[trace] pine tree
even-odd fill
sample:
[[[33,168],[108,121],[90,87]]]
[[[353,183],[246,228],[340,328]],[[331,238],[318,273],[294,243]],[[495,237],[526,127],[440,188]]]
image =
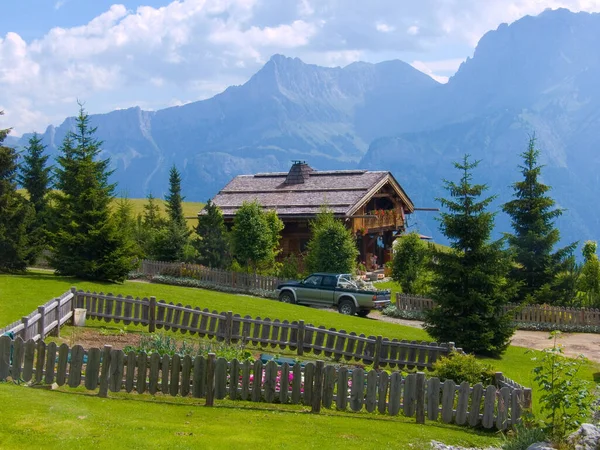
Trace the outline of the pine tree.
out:
[[[205,214],[198,215],[198,223],[195,230],[197,236],[194,241],[194,245],[199,253],[199,262],[210,267],[217,268],[227,268],[229,261],[229,243],[222,213],[220,209],[209,199],[204,208]]]
[[[598,307],[600,300],[600,262],[596,253],[597,249],[597,243],[594,241],[586,241],[582,250],[584,262],[578,282],[578,286],[579,290],[585,293],[586,301],[585,307]]]
[[[29,139],[28,145],[25,149],[23,157],[23,163],[20,164],[20,172],[17,178],[18,182],[28,193],[30,202],[33,206],[35,210],[35,218],[28,229],[28,233],[30,240],[30,254],[28,258],[29,263],[33,263],[46,246],[47,236],[47,229],[48,215],[47,211],[48,203],[48,194],[50,190],[51,176],[52,167],[48,167],[47,163],[49,156],[44,154],[46,146],[42,144],[41,136],[36,133]]]
[[[527,151],[522,153],[523,163],[520,167],[524,179],[513,184],[514,198],[503,206],[503,210],[510,216],[514,234],[508,235],[508,242],[514,254],[515,265],[510,275],[513,280],[520,284],[517,300],[522,301],[530,300],[535,302],[540,293],[544,291],[543,303],[557,301],[562,293],[552,286],[558,274],[564,270],[569,258],[575,248],[576,242],[553,252],[553,249],[560,239],[559,231],[554,225],[555,219],[562,215],[563,210],[554,208],[555,202],[547,193],[551,188],[539,180],[543,166],[537,164],[540,153],[535,147],[536,141],[535,137],[531,137]],[[550,292],[551,298],[545,297]]]
[[[167,203],[166,206],[167,213],[170,221],[183,226],[186,226],[185,216],[184,218],[182,203],[184,199],[181,194],[181,176],[174,164],[170,170],[169,183],[169,192],[165,198]]]
[[[116,199],[116,207],[113,216],[116,225],[124,237],[128,247],[130,247],[133,254],[137,257],[143,257],[142,249],[137,240],[137,226],[136,221],[133,215],[133,205],[127,196]]]
[[[455,167],[462,172],[460,183],[445,181],[445,187],[451,199],[437,199],[449,212],[441,213],[440,230],[449,239],[452,251],[446,252],[434,249],[432,268],[434,272],[432,297],[438,305],[427,314],[426,329],[435,339],[446,342],[455,342],[467,351],[480,354],[499,355],[506,349],[513,331],[509,317],[503,313],[503,307],[508,301],[513,292],[506,278],[510,265],[510,260],[503,248],[503,240],[491,242],[490,238],[494,224],[494,214],[486,210],[495,197],[479,198],[488,187],[480,184],[472,184],[472,172],[479,162],[470,162],[467,154],[461,163],[455,163]]]
[[[4,146],[3,142],[11,129],[0,130],[0,272],[10,272],[21,271],[26,268],[29,251],[29,243],[27,230],[34,218],[34,211],[32,206],[18,193],[16,180],[17,172],[17,154],[14,149]],[[0,110],[0,115],[4,114]]]
[[[144,226],[148,229],[157,229],[164,225],[164,221],[160,214],[160,208],[155,199],[150,192],[147,196],[147,203],[143,206],[144,210],[143,217],[143,222]]]
[[[120,281],[125,278],[131,267],[131,251],[122,232],[118,229],[110,211],[110,204],[114,198],[115,185],[109,183],[109,178],[112,173],[109,169],[110,159],[100,160],[101,144],[94,136],[96,129],[89,126],[89,118],[81,104],[75,130],[67,133],[60,150],[61,154],[57,159],[58,165],[56,169],[56,187],[59,191],[56,200],[54,215],[57,226],[52,236],[53,248],[51,264],[60,274],[71,275],[86,279]]]
[[[312,237],[308,244],[308,252],[306,258],[306,266],[309,272],[353,273],[356,267],[356,261],[359,254],[355,240],[352,234],[340,220],[336,219],[331,211],[322,207],[315,220],[310,223]]]

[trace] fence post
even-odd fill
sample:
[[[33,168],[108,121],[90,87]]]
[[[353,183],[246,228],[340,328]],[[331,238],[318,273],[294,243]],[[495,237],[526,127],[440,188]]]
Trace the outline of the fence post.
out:
[[[22,319],[21,319],[24,326],[22,334],[22,337],[23,341],[27,341],[29,339],[28,332],[29,322],[29,318],[25,316],[23,316]]]
[[[495,372],[494,377],[494,381],[499,390],[502,386],[500,386],[500,382],[502,382],[504,381],[504,377],[502,372]]]
[[[76,302],[77,304],[77,297],[76,288],[71,286],[70,291],[73,295],[71,299],[71,314],[72,312],[71,319],[71,325],[74,326],[75,324],[75,308],[77,307]]]
[[[226,312],[225,339],[228,346],[231,342],[233,329],[233,315],[232,311]]]
[[[156,312],[156,297],[152,296],[149,300],[149,315],[148,313],[149,321],[149,333],[151,333],[155,332]]]
[[[55,314],[54,312],[55,317],[55,321],[57,322],[55,330],[54,336],[58,338],[60,337],[60,322],[61,318],[60,313],[60,298],[55,298],[57,304],[55,308],[54,307]]]
[[[297,355],[302,356],[304,351],[303,347],[305,332],[305,328],[304,321],[300,320],[298,324],[297,343]]]
[[[400,293],[396,293],[396,308],[399,309],[400,309]]]
[[[316,363],[316,367],[314,375],[314,380],[312,396],[312,413],[319,413],[321,408],[322,398],[323,383],[324,369],[324,361],[318,360]]]
[[[416,423],[421,424],[425,423],[425,372],[417,372],[416,381]]]
[[[532,406],[532,389],[530,388],[526,388],[524,389],[523,390],[523,409],[530,409]]]
[[[382,344],[382,339],[383,339],[381,335],[378,335],[376,339],[375,347],[374,351],[373,364],[374,369],[378,369],[379,367],[381,354]]]
[[[215,353],[209,353],[207,363],[207,372],[206,401],[205,406],[211,407],[214,405],[215,385],[215,373],[216,357]],[[257,382],[255,379],[255,383]]]
[[[46,310],[45,306],[39,306],[38,309],[38,313],[40,314],[40,318],[38,321],[38,333],[40,336],[40,340],[44,340],[45,336],[44,332],[45,328],[45,322]]]
[[[109,376],[110,372],[109,373],[111,359],[111,355],[112,345],[105,345],[103,349],[102,356],[102,363],[99,387],[99,397],[106,398],[108,393]]]

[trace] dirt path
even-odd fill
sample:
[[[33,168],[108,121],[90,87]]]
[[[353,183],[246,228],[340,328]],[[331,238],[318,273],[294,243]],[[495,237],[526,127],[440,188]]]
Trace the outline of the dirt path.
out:
[[[600,362],[600,335],[589,333],[563,333],[559,342],[563,347],[564,353],[569,356],[575,356],[582,354],[592,361]],[[552,342],[548,339],[549,333],[544,331],[531,331],[517,330],[513,336],[511,345],[534,349],[541,350],[552,346]],[[423,323],[419,321],[392,318],[381,314],[380,312],[374,311],[368,316],[373,319],[418,328],[422,328]]]

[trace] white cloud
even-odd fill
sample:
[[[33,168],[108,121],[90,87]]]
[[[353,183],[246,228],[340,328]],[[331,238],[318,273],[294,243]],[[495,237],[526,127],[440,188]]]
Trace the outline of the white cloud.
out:
[[[174,99],[196,100],[213,95],[229,85],[244,83],[273,53],[282,53],[313,63],[331,66],[344,65],[360,59],[373,62],[394,58],[413,60],[413,66],[442,82],[447,81],[483,34],[503,22],[511,22],[526,14],[537,14],[548,8],[566,7],[574,11],[600,11],[600,0],[423,0],[419,2],[390,2],[386,0],[294,0],[286,1],[242,0],[165,0],[165,5],[159,8],[143,6],[131,11],[121,4],[115,4],[89,22],[76,27],[51,29],[41,38],[27,42],[17,33],[11,31],[0,37],[0,90],[6,115],[0,118],[0,127],[14,126],[17,133],[43,129],[49,123],[60,123],[64,117],[76,111],[75,98],[84,99],[90,112],[105,112],[119,106],[141,104],[155,109],[173,104]],[[70,0],[56,0],[54,4],[58,9]]]

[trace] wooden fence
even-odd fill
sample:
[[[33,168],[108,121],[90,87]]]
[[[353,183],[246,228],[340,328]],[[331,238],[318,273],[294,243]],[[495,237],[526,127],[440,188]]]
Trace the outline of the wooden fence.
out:
[[[150,276],[159,275],[164,275],[193,278],[203,282],[215,285],[230,287],[247,291],[256,290],[274,291],[278,285],[286,280],[275,277],[236,272],[218,269],[214,269],[200,265],[175,262],[170,262],[143,260],[139,269],[142,274]]]
[[[520,421],[522,410],[531,406],[531,390],[507,385],[489,386],[475,385],[471,387],[466,381],[457,386],[452,380],[441,381],[437,378],[426,379],[425,374],[421,372],[403,377],[398,371],[390,374],[384,371],[340,368],[319,361],[305,365],[284,363],[280,367],[274,360],[267,363],[219,359],[210,353],[208,357],[174,356],[130,352],[126,354],[121,350],[113,350],[110,346],[85,350],[79,344],[70,349],[66,344],[45,343],[0,337],[0,380],[21,381],[34,384],[56,384],[73,388],[83,385],[89,390],[98,390],[100,397],[106,397],[108,393],[122,391],[188,397],[205,398],[207,406],[213,406],[215,399],[224,399],[311,405],[313,412],[320,412],[321,407],[342,410],[377,412],[394,416],[402,412],[405,417],[416,417],[417,423],[424,423],[425,419],[488,428],[504,429]],[[497,374],[497,379],[503,379],[502,374]]]
[[[537,323],[563,325],[584,326],[600,326],[600,309],[590,308],[580,308],[562,307],[543,305],[530,305],[508,304],[504,306],[504,312],[512,315],[514,322],[521,323]],[[423,297],[396,293],[396,307],[401,310],[408,311],[416,311],[420,312],[430,310],[434,308],[435,304],[433,300]]]
[[[13,323],[0,329],[0,335],[8,332],[25,340],[31,339],[35,341],[42,340],[51,332],[58,336],[60,332],[60,327],[72,317],[73,315],[75,293],[76,289],[72,289],[58,297],[51,300],[39,307],[28,315]]]
[[[292,321],[239,315],[232,312],[222,312],[163,301],[157,301],[155,297],[145,298],[125,297],[118,295],[77,291],[74,308],[86,308],[86,317],[95,320],[122,322],[126,325],[131,323],[148,326],[149,333],[158,329],[195,335],[229,343],[238,343],[284,349],[288,348],[300,355],[310,352],[316,355],[323,354],[336,360],[358,361],[378,367],[430,369],[440,356],[445,356],[455,349],[453,343],[444,344],[390,339],[379,336],[369,336],[322,326],[318,327],[299,321]]]

